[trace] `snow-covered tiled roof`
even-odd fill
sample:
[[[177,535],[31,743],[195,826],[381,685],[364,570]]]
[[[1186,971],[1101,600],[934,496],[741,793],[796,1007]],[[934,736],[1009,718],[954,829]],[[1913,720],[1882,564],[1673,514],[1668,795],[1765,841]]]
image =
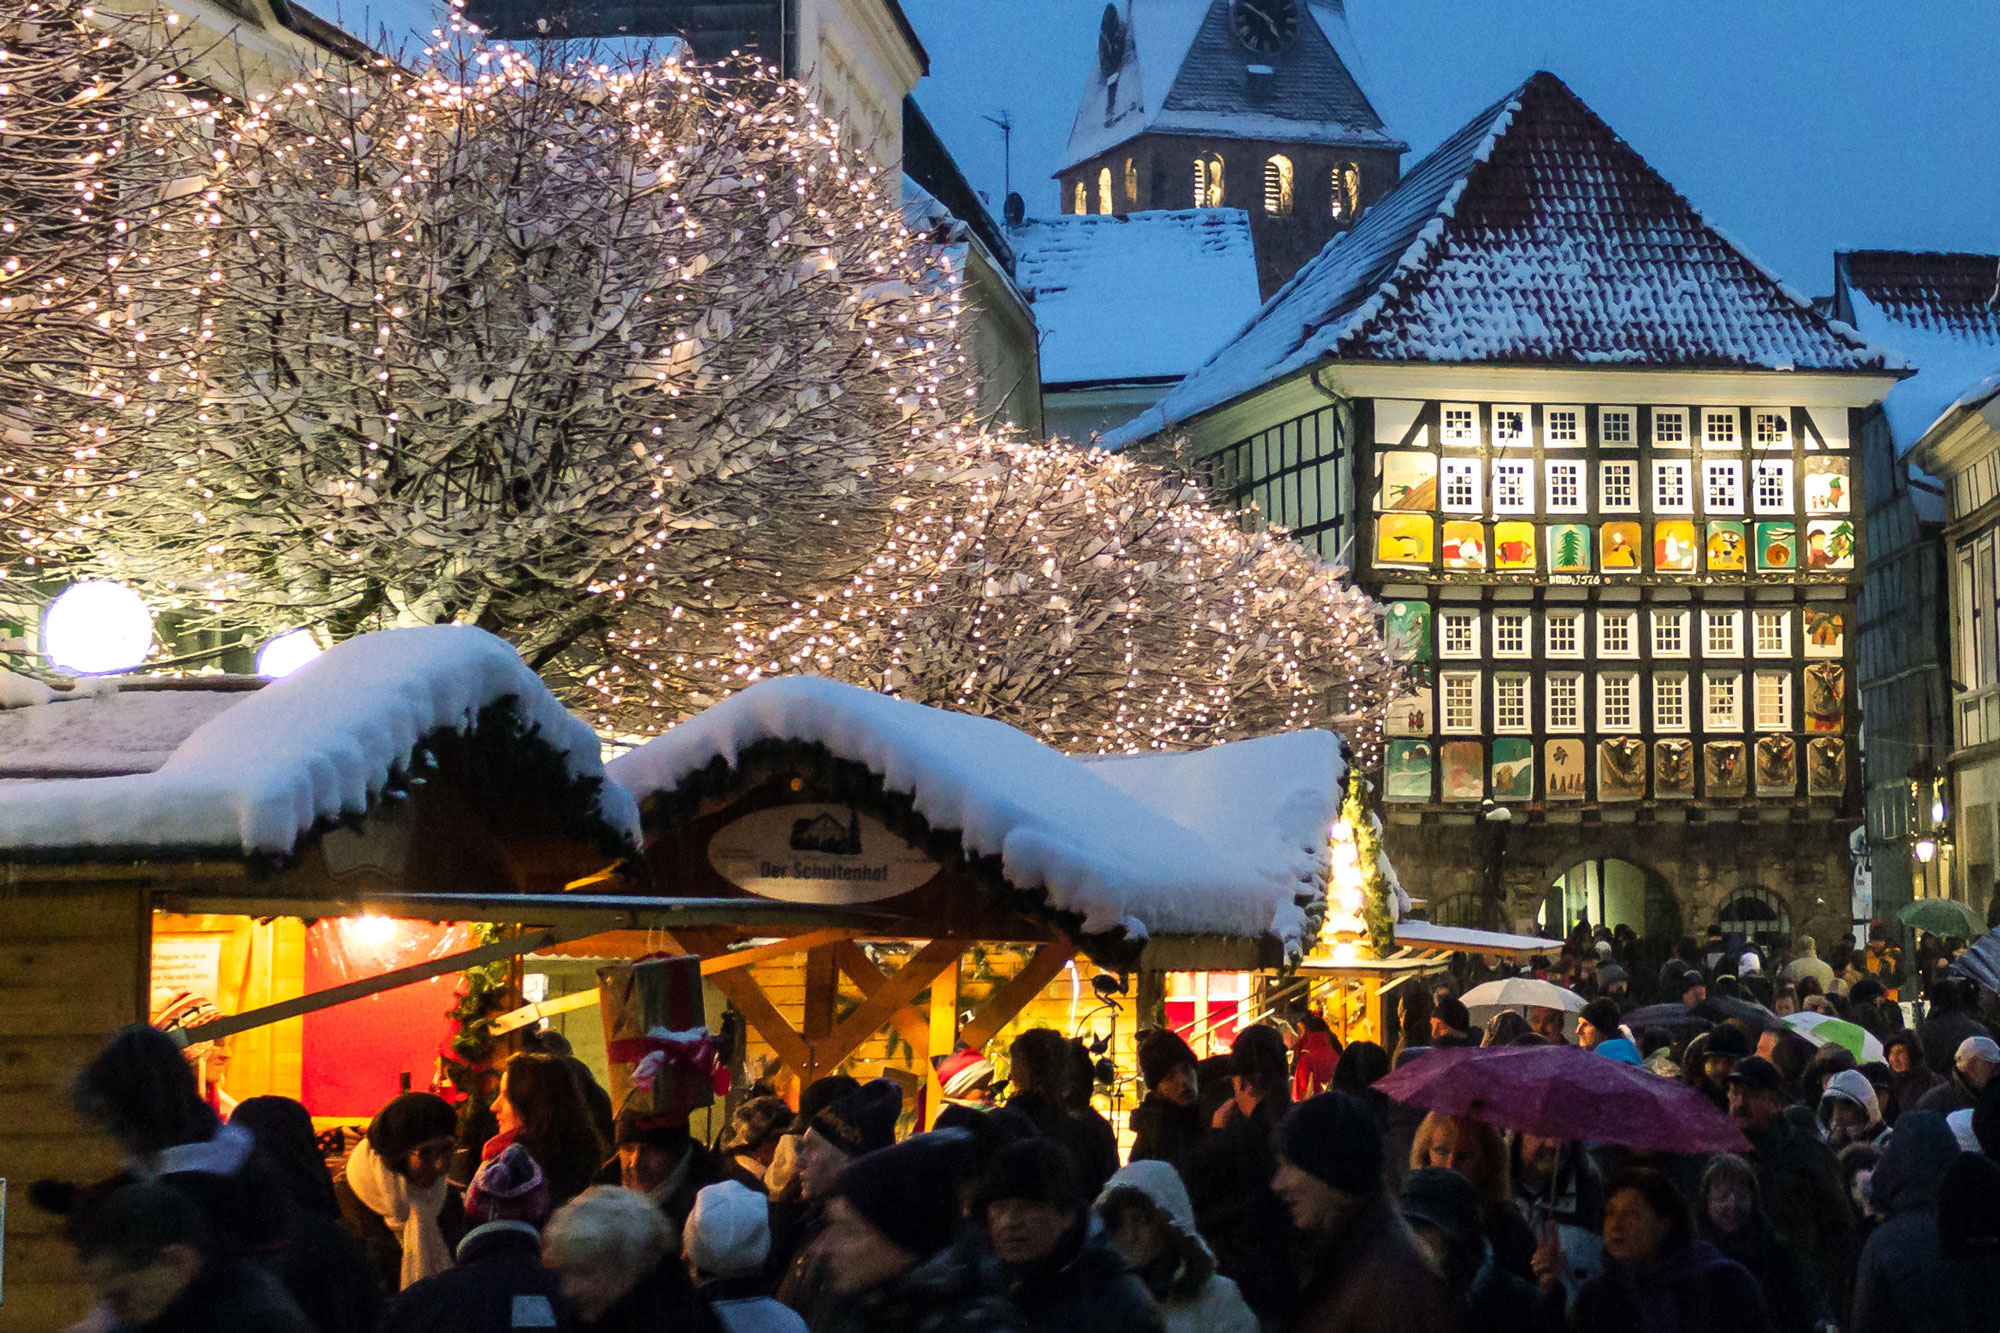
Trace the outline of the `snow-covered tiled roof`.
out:
[[[1253,56],[1235,40],[1228,0],[1127,0],[1116,7],[1128,34],[1121,64],[1108,78],[1095,52],[1066,152],[1058,173],[1147,132],[1403,149],[1407,146],[1388,132],[1357,81],[1353,42],[1340,0],[1322,0],[1303,9],[1296,39],[1276,56]],[[1269,91],[1253,102],[1247,93],[1246,66],[1260,62],[1272,70]]]
[[[1042,379],[1045,388],[1179,378],[1198,366],[1258,309],[1257,269],[1248,216],[1237,208],[1139,212],[1124,216],[1072,215],[1030,220],[1008,230],[1016,255],[1016,281],[1033,303],[1041,344]]]
[[[1111,437],[1113,445],[1157,433],[1322,360],[1866,372],[1900,370],[1899,360],[1813,308],[1708,221],[1555,76],[1541,71],[1447,138],[1269,300],[1243,332],[1154,406]]]
[[[1088,933],[1274,937],[1296,953],[1309,932],[1328,827],[1338,812],[1344,768],[1339,739],[1327,732],[1306,731],[1229,744],[1199,752],[1081,761],[999,721],[932,708],[817,677],[784,677],[759,682],[610,763],[610,775],[642,800],[674,789],[718,759],[733,765],[748,747],[763,741],[807,742],[880,775],[888,791],[909,796],[933,830],[957,832],[968,854],[1000,857],[1005,877],[1015,889],[1044,892],[1051,908],[1079,915]]]
[[[286,854],[313,831],[345,816],[360,815],[409,763],[418,745],[441,731],[469,729],[486,706],[511,698],[520,720],[560,755],[573,779],[603,779],[599,739],[589,726],[566,711],[506,642],[471,627],[437,626],[384,631],[348,639],[283,679],[246,692],[233,682],[227,688],[88,693],[0,710],[0,790],[0,853],[77,854],[97,849],[125,854]],[[637,847],[637,807],[621,787],[601,781],[595,811],[602,823]]]
[[[1970,386],[2000,366],[2000,306],[1994,297],[2000,282],[2000,255],[1869,250],[1842,253],[1836,257],[1836,279],[1851,308],[1853,326],[1872,342],[1894,349],[1919,372],[1892,389],[1883,406],[1898,455],[1905,454]]]

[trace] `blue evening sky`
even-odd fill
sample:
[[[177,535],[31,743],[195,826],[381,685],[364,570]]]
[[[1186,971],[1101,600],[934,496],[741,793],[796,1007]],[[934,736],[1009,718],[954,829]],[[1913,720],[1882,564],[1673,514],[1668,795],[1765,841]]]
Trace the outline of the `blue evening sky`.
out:
[[[1992,62],[2000,46],[2000,5],[1988,0],[1542,0],[1348,0],[1349,20],[1367,68],[1356,73],[1391,129],[1412,145],[1405,168],[1501,93],[1542,67],[1559,75],[1715,223],[1809,296],[1829,292],[1833,251],[1868,247],[2000,251],[2000,83]],[[901,0],[932,59],[917,99],[997,216],[1002,195],[1000,135],[981,118],[1006,108],[1015,120],[1013,180],[1034,215],[1058,211],[1051,170],[1058,164],[1091,62],[1103,0]]]

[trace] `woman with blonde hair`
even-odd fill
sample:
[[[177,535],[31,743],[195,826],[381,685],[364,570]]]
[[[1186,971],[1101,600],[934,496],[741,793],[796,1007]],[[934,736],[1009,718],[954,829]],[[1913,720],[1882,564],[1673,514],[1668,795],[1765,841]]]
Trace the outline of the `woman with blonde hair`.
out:
[[[1482,1224],[1496,1264],[1508,1271],[1530,1279],[1537,1239],[1513,1205],[1507,1144],[1498,1130],[1474,1118],[1432,1112],[1419,1124],[1410,1155],[1410,1169],[1441,1168],[1456,1172],[1472,1184],[1480,1199]]]

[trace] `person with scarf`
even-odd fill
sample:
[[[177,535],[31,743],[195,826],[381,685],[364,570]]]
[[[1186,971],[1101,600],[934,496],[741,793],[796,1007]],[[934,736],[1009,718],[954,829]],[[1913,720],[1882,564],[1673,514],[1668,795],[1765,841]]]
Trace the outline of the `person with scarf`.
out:
[[[1690,1209],[1665,1175],[1644,1167],[1616,1175],[1607,1187],[1603,1234],[1606,1272],[1580,1290],[1568,1323],[1571,1333],[1770,1333],[1771,1326],[1763,1295],[1754,1277],[1708,1242],[1696,1238]],[[1546,1292],[1555,1275],[1541,1274]]]
[[[514,1329],[560,1327],[559,1278],[540,1263],[540,1230],[551,1213],[549,1191],[542,1171],[525,1149],[516,1144],[484,1163],[465,1193],[465,1209],[471,1227],[457,1245],[450,1268],[414,1283],[392,1302],[376,1333],[509,1333]]]
[[[552,1208],[558,1208],[590,1186],[604,1165],[610,1147],[597,1135],[591,1111],[565,1058],[550,1054],[522,1053],[509,1060],[494,1108],[499,1131],[483,1148],[481,1161],[491,1161],[509,1146],[520,1145],[541,1167],[549,1188]]]
[[[1763,1206],[1760,1188],[1753,1168],[1742,1157],[1726,1154],[1713,1159],[1702,1177],[1698,1227],[1701,1237],[1753,1275],[1762,1291],[1775,1333],[1811,1333],[1828,1325],[1831,1317],[1824,1302],[1805,1280],[1795,1250],[1780,1237]]]
[[[387,1292],[396,1293],[451,1266],[453,1248],[467,1230],[462,1203],[446,1176],[454,1141],[456,1116],[450,1105],[433,1093],[402,1093],[384,1106],[348,1157],[335,1189],[342,1217],[361,1242]]]
[[[1113,1246],[1135,1270],[1160,1308],[1168,1333],[1256,1333],[1259,1324],[1233,1281],[1216,1273],[1213,1255],[1196,1230],[1192,1204],[1177,1171],[1164,1160],[1136,1160],[1113,1175],[1095,1205]]]

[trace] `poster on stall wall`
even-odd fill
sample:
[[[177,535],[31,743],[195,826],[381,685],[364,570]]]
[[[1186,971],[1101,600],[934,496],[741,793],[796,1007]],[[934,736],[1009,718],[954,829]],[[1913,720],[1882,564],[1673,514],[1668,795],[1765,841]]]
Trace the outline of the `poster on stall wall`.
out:
[[[151,988],[156,994],[163,991],[169,994],[185,991],[219,1005],[221,994],[221,959],[225,937],[220,934],[156,935],[152,943],[151,966]]]

